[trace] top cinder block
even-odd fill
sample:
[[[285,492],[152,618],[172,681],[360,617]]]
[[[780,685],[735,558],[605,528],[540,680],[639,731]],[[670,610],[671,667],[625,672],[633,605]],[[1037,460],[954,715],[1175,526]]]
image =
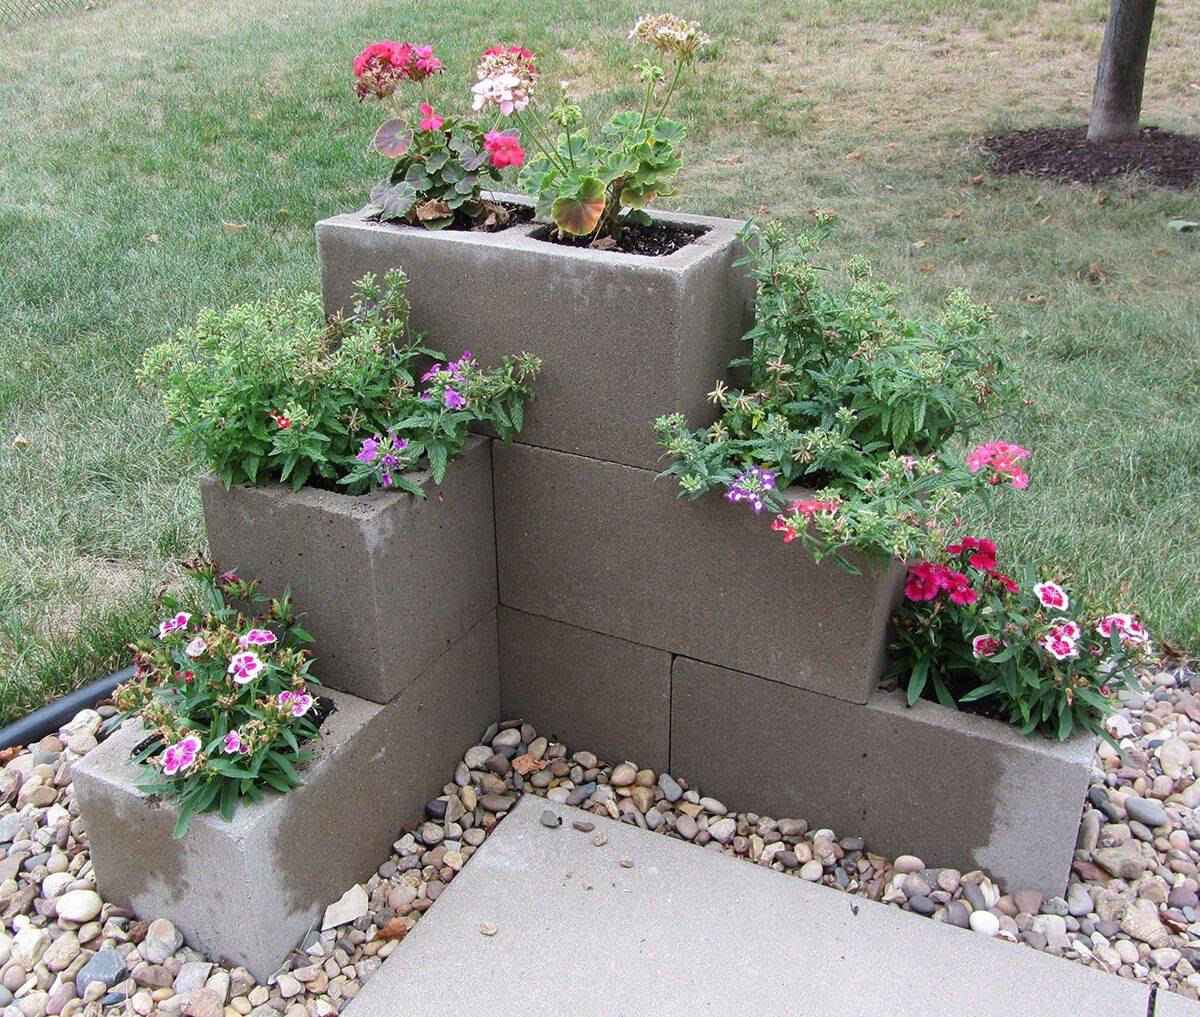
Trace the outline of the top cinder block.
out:
[[[658,212],[656,219],[704,231],[694,242],[667,256],[655,257],[573,248],[539,239],[547,227],[529,222],[496,232],[435,231],[370,221],[370,209],[325,219],[316,226],[325,308],[330,314],[350,305],[356,280],[401,267],[409,276],[413,324],[438,348],[453,356],[468,347],[486,364],[522,349],[543,358],[537,401],[528,409],[522,440],[537,446],[653,469],[660,453],[651,425],[659,415],[682,410],[695,427],[714,419],[705,395],[739,352],[740,339],[752,324],[753,281],[733,263],[744,253],[737,235],[741,221]],[[530,203],[517,195],[496,195],[504,201]]]

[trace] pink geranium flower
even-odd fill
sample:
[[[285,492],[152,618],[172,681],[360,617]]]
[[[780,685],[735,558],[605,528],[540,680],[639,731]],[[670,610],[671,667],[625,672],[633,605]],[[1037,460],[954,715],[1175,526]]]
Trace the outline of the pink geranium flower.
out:
[[[251,646],[268,646],[274,644],[277,640],[275,634],[268,629],[256,628],[239,637],[238,642],[243,648]]]
[[[293,717],[298,718],[303,717],[313,705],[315,699],[305,691],[282,691],[277,698],[281,706],[290,710]]]
[[[242,685],[249,683],[265,668],[265,664],[256,653],[248,651],[234,655],[227,669],[228,673],[232,676],[235,683]]]
[[[420,122],[419,126],[421,131],[439,131],[443,126],[444,122],[444,118],[434,112],[433,107],[428,103],[422,103],[419,108],[423,118]]]
[[[972,641],[973,654],[976,659],[985,659],[991,657],[1005,648],[1006,644],[1000,640],[988,635],[976,635]]]
[[[202,743],[197,735],[188,735],[164,751],[162,759],[164,773],[169,776],[184,772],[194,764],[201,748]]]
[[[184,631],[188,625],[191,615],[186,612],[180,612],[172,618],[160,623],[159,628],[159,638],[164,639],[168,636],[174,633]]]
[[[1043,606],[1052,610],[1066,610],[1069,606],[1069,600],[1068,596],[1061,586],[1051,581],[1047,581],[1034,585],[1034,592]]]
[[[188,657],[195,659],[203,655],[206,649],[206,644],[202,636],[198,635],[189,642],[184,651]]]
[[[522,166],[525,158],[525,152],[519,143],[518,136],[493,131],[486,134],[484,140],[484,148],[489,152],[492,165],[499,170],[509,166],[518,167]]]

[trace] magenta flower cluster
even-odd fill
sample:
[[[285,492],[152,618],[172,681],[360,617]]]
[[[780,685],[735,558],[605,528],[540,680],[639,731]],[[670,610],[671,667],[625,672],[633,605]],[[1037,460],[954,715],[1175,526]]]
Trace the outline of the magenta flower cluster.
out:
[[[361,447],[355,458],[360,462],[377,470],[379,481],[382,487],[389,488],[395,483],[395,474],[412,465],[411,459],[406,453],[408,446],[407,440],[398,436],[394,430],[388,430],[386,437],[376,433],[371,437],[363,440]]]

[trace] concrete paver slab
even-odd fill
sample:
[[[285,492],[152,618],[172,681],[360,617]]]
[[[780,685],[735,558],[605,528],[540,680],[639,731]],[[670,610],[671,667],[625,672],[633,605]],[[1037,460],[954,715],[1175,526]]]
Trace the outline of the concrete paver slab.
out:
[[[1150,991],[1145,986],[771,871],[689,844],[528,796],[521,801],[344,1012],[349,1017],[385,1017],[460,1012],[466,1004],[485,1005],[488,1013],[619,1017],[759,1013],[832,1017],[928,1017],[988,1013],[1014,1017],[1146,1017]],[[576,819],[591,821],[608,840],[601,847],[570,825]],[[547,807],[564,819],[561,828],[549,829],[539,819]],[[493,936],[480,933],[484,922],[496,925]]]

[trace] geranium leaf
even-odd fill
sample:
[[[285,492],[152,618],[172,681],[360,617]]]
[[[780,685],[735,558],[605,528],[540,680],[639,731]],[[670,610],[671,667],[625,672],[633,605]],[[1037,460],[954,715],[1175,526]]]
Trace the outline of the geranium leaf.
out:
[[[559,196],[552,204],[551,210],[553,221],[563,232],[578,236],[589,234],[596,228],[604,211],[605,205],[605,188],[603,183],[595,177],[585,177],[580,182],[578,190],[571,196]]]
[[[379,126],[374,136],[372,144],[376,151],[389,158],[397,158],[405,153],[412,143],[412,134],[402,119],[390,119]]]

